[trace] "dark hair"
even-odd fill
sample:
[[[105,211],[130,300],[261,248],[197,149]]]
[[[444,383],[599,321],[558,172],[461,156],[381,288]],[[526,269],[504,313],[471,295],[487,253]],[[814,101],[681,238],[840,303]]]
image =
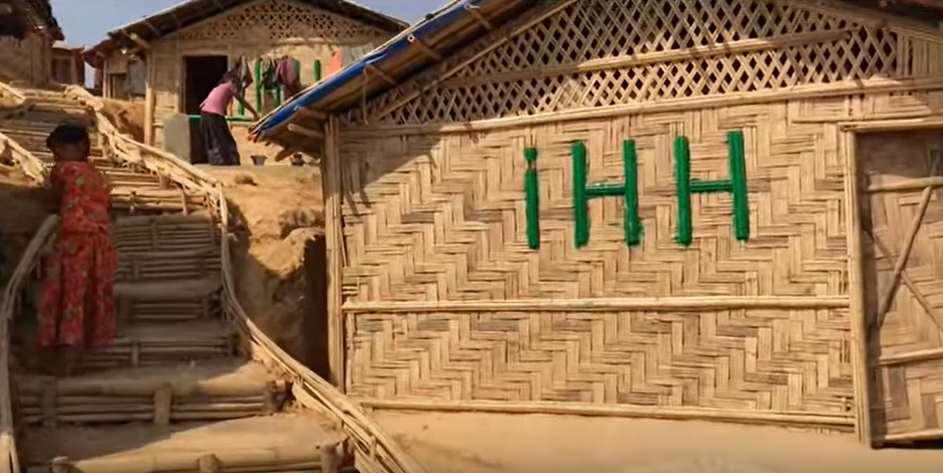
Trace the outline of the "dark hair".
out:
[[[227,71],[222,77],[219,83],[221,84],[226,82],[229,81],[235,83],[237,82],[239,78],[238,74],[234,71]]]
[[[78,144],[83,143],[90,145],[90,138],[87,130],[84,126],[71,124],[63,124],[56,127],[49,135],[46,140],[46,146],[51,149],[56,143]]]

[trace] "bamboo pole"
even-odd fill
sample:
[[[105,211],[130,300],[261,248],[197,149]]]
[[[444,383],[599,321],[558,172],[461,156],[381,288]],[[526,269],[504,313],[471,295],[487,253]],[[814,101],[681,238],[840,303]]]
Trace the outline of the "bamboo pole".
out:
[[[471,401],[397,400],[363,399],[360,405],[374,409],[450,412],[479,412],[525,414],[568,415],[641,418],[653,418],[671,420],[701,420],[726,422],[788,425],[817,426],[839,430],[850,430],[854,424],[854,418],[840,415],[827,416],[804,413],[763,412],[742,410],[653,406],[599,405],[577,404],[565,402],[540,401],[536,402],[494,401]]]
[[[557,300],[545,299],[489,301],[425,301],[403,302],[346,302],[343,306],[343,311],[350,314],[365,313],[397,313],[526,311],[531,312],[554,311],[617,311],[621,310],[650,311],[686,310],[691,311],[745,309],[756,308],[807,309],[849,308],[850,301],[847,296],[823,296],[801,297],[779,296],[697,296],[691,297],[639,298]]]
[[[847,235],[850,309],[852,341],[852,355],[853,379],[855,398],[855,431],[860,442],[873,447],[873,432],[871,422],[870,367],[867,312],[865,302],[861,232],[862,226],[861,222],[858,183],[859,176],[854,134],[847,132],[839,132],[839,153],[845,162],[844,191],[846,209],[845,214],[845,226]]]
[[[344,337],[342,303],[343,261],[341,255],[341,248],[343,244],[341,215],[342,183],[338,145],[338,132],[336,118],[332,116],[326,125],[324,133],[326,137],[325,158],[320,161],[323,179],[322,189],[324,203],[328,274],[328,346],[329,368],[332,377],[331,381],[341,392],[345,392]]]

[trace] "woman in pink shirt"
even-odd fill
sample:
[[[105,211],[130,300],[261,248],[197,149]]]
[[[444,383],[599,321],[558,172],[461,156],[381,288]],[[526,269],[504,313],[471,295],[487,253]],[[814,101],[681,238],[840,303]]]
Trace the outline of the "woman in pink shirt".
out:
[[[202,140],[210,165],[240,165],[237,146],[225,118],[233,99],[237,100],[258,120],[258,113],[243,97],[237,84],[238,78],[234,72],[227,72],[219,83],[208,95],[200,106],[200,127]]]

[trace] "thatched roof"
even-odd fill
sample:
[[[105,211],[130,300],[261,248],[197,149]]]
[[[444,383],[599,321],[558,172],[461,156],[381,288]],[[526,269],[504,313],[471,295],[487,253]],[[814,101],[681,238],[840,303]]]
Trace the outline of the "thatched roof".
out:
[[[137,45],[132,38],[136,37],[149,42],[173,33],[191,25],[251,2],[253,0],[189,0],[107,33],[109,38],[119,44],[132,48]],[[345,0],[293,0],[298,2],[365,23],[391,34],[396,33],[406,28],[408,24],[389,16]]]

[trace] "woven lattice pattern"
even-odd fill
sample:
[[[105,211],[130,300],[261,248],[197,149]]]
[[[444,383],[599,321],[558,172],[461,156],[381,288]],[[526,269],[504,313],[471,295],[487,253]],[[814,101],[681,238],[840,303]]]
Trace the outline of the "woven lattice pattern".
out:
[[[320,38],[334,41],[338,39],[368,40],[383,36],[382,32],[374,28],[332,13],[295,3],[268,0],[263,2],[253,3],[243,8],[234,10],[225,15],[194,28],[185,30],[180,33],[180,40],[221,40],[225,41],[256,40],[274,41],[298,38],[311,39]]]
[[[898,70],[898,35],[885,29],[873,29],[786,3],[761,0],[675,0],[669,1],[581,0],[507,41],[501,42],[517,24],[494,33],[415,80],[406,87],[383,94],[365,108],[370,123],[405,124],[465,121],[660,100],[777,89],[804,84],[820,84],[877,77],[894,77]],[[830,31],[850,31],[843,37],[810,40],[802,44],[725,54],[664,56],[693,49],[722,45],[733,49],[751,40],[788,37]],[[442,84],[404,102],[415,91],[469,58],[472,54],[496,42],[500,46],[457,71]],[[593,61],[620,58],[653,58],[645,64],[614,66],[604,70],[580,71],[577,66]],[[354,111],[349,119],[359,122],[362,111]],[[545,75],[541,70],[549,68],[557,72]],[[554,8],[553,1],[540,8]]]
[[[941,428],[943,408],[943,356],[911,356],[943,349],[943,297],[941,291],[943,276],[940,249],[943,244],[943,205],[939,200],[939,187],[930,193],[925,213],[921,212],[924,188],[917,186],[904,190],[870,193],[863,196],[862,220],[864,226],[866,293],[869,320],[876,324],[880,321],[880,331],[871,339],[873,356],[883,360],[877,370],[875,413],[878,434],[904,434]],[[863,181],[875,188],[904,183],[933,175],[933,150],[943,150],[943,142],[936,131],[893,136],[877,135],[863,137],[859,144]],[[922,221],[914,237],[906,263],[896,284],[894,284],[895,265],[907,246],[914,220]],[[935,175],[943,175],[943,163],[937,163]],[[893,296],[889,305],[881,301],[889,292]],[[881,308],[887,306],[886,316],[880,317]]]
[[[344,281],[348,294],[358,301],[431,300],[498,300],[528,298],[567,298],[744,295],[846,295],[846,240],[844,228],[843,165],[835,150],[838,133],[836,125],[809,124],[786,126],[787,104],[778,104],[684,113],[638,116],[479,134],[347,140],[341,150],[349,192],[345,200],[345,228],[349,262]],[[692,198],[693,243],[687,248],[677,242],[677,203],[671,143],[682,134],[691,141],[692,178],[714,180],[728,178],[727,130],[744,130],[751,227],[751,238],[743,244],[734,237],[731,196],[727,193],[701,194]],[[635,139],[638,152],[639,213],[644,232],[640,246],[629,248],[625,243],[623,199],[616,197],[595,198],[589,202],[590,237],[587,247],[575,248],[571,142],[584,140],[588,150],[589,183],[623,183],[622,140]],[[541,248],[533,251],[528,247],[524,178],[526,167],[524,147],[537,148],[540,191]]]
[[[352,318],[351,394],[374,398],[421,398],[442,400],[559,401],[646,406],[681,406],[758,411],[803,412],[845,416],[852,396],[848,346],[848,320],[846,311],[813,311],[756,310],[695,313],[653,313],[623,312],[601,313],[467,313],[360,315]]]

